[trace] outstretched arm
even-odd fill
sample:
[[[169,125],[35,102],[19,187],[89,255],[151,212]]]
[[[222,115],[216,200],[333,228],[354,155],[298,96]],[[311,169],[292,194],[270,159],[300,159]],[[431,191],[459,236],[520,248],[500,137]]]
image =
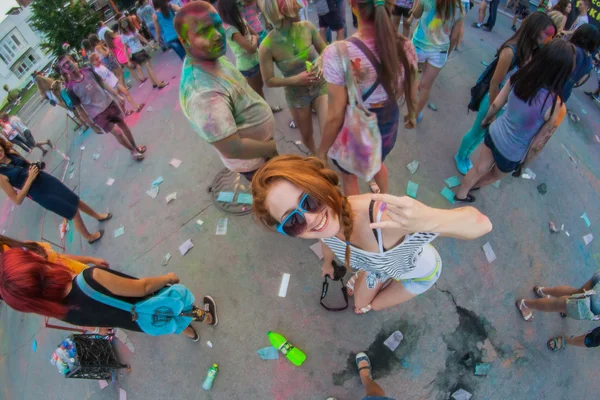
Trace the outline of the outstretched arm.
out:
[[[488,233],[493,229],[489,218],[473,207],[464,207],[448,210],[431,208],[418,201],[406,196],[399,197],[387,194],[373,195],[373,200],[385,202],[386,206],[385,212],[386,218],[380,222],[370,224],[370,228],[397,229],[410,233],[417,232],[433,232],[444,236],[467,240],[475,239]]]
[[[138,279],[131,279],[118,276],[101,269],[97,269],[93,271],[93,276],[96,281],[112,293],[118,296],[133,297],[141,297],[149,295],[170,284],[175,284],[179,282],[179,278],[173,273],[169,273],[165,275],[154,277],[150,277]]]

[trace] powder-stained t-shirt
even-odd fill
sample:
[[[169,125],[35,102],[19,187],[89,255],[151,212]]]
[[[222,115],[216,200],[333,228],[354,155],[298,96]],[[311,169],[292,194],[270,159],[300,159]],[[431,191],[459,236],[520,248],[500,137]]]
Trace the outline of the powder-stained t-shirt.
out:
[[[445,22],[438,17],[435,7],[435,0],[422,0],[421,3],[423,8],[423,12],[416,29],[412,41],[416,48],[428,52],[447,52],[450,44],[450,36],[454,25],[463,18],[463,13],[460,12],[460,1],[457,1],[454,14],[450,19]]]
[[[264,30],[263,26],[259,18],[259,9],[257,3],[246,5],[245,3],[241,9],[243,17],[256,33],[259,34]]]
[[[235,57],[238,70],[243,71],[247,71],[253,68],[259,64],[258,53],[258,48],[254,53],[250,54],[240,45],[233,39],[234,34],[238,34],[241,35],[241,33],[235,26],[224,24],[227,41]],[[243,36],[245,40],[250,41],[251,35],[246,23],[246,35]]]
[[[94,67],[94,72],[100,76],[110,87],[115,88],[119,82],[117,77],[109,70],[103,65],[98,66],[100,67]]]
[[[142,7],[138,8],[137,13],[137,15],[140,19],[144,21],[148,27],[153,27],[154,25],[152,16],[154,15],[154,9],[149,5],[151,4],[147,4]]]
[[[195,64],[187,57],[184,61],[180,83],[180,103],[183,111],[193,128],[201,138],[210,143],[218,142],[240,131],[248,130],[269,121],[273,116],[270,106],[249,85],[244,77],[224,55],[207,67]],[[247,160],[229,159],[219,153],[224,164],[231,170],[237,172],[248,172],[256,169],[264,163],[264,159],[251,159]],[[259,140],[269,140],[273,133],[264,131],[255,133],[252,139]],[[244,137],[241,132],[239,136]]]
[[[101,78],[88,68],[83,68],[80,71],[84,78],[79,82],[71,79],[66,85],[68,96],[72,101],[74,106],[80,105],[84,108],[88,115],[92,120],[101,113],[106,110],[113,100],[100,84]]]
[[[134,54],[144,50],[144,49],[137,35],[137,32],[130,34],[122,34],[121,37],[122,42],[126,45],[127,45],[130,51],[130,54]]]
[[[353,43],[346,41],[349,58],[350,58],[355,78],[362,93],[366,93],[374,83],[377,77],[375,69],[361,50],[356,47]],[[326,48],[323,54],[323,72],[325,80],[329,83],[340,86],[345,86],[345,75],[341,57],[336,47],[335,43]],[[365,102],[366,106],[386,101],[388,97],[382,85],[379,85]],[[405,40],[403,50],[409,62],[416,70],[417,66],[417,58],[414,46],[409,40]],[[373,53],[378,60],[380,59],[375,46],[375,38],[361,40]],[[400,65],[398,79],[400,88],[402,88],[405,77],[405,73],[401,64]]]

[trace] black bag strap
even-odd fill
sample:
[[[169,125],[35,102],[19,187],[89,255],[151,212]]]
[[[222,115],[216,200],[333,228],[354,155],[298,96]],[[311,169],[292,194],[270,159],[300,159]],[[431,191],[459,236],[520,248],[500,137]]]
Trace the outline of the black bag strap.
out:
[[[321,295],[320,299],[320,303],[322,307],[329,311],[337,312],[338,311],[342,311],[348,308],[349,303],[348,300],[348,294],[347,289],[344,283],[343,278],[346,272],[346,268],[339,265],[334,261],[333,263],[334,269],[334,278],[331,280],[339,280],[341,283],[343,296],[345,302],[345,306],[339,307],[329,307],[323,303],[323,302],[328,292],[329,284],[328,279],[330,278],[326,275],[323,282]]]
[[[355,37],[351,37],[347,39],[347,40],[356,46],[367,58],[376,71],[377,77],[373,84],[362,97],[363,102],[367,100],[381,83],[380,74],[381,76],[381,63],[377,59],[370,49],[359,39]]]

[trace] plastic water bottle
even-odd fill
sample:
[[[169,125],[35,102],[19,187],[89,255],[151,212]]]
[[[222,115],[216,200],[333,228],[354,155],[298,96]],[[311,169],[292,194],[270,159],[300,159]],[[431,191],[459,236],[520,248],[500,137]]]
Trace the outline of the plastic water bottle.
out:
[[[207,391],[211,389],[215,378],[216,378],[218,371],[218,364],[214,363],[209,369],[206,377],[202,385],[202,388]]]
[[[278,333],[269,331],[267,334],[272,345],[286,356],[291,363],[297,366],[301,366],[306,359],[306,355],[299,349],[295,347],[282,335]]]

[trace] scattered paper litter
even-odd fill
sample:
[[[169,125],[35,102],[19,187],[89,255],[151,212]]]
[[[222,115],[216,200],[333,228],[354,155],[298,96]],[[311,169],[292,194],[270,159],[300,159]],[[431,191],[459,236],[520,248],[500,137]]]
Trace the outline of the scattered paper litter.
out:
[[[555,233],[559,231],[557,230],[555,225],[551,220],[549,223],[549,228],[552,233]]]
[[[196,222],[197,225],[202,226],[204,222],[202,220],[198,219]]]
[[[596,135],[595,136],[595,140],[599,143],[600,143],[600,136]]]
[[[116,337],[123,343],[124,343],[127,348],[133,353],[135,352],[135,348],[134,348],[133,344],[126,333],[122,330],[120,329],[116,329],[115,333],[115,337]]]
[[[109,178],[106,183],[106,185],[111,186],[114,184],[115,180],[116,179],[110,178]]]
[[[470,400],[470,399],[472,396],[472,394],[461,388],[453,393],[451,397],[452,399],[453,400]]]
[[[114,238],[118,238],[120,236],[124,234],[124,226],[122,225],[114,231]]]
[[[278,295],[280,297],[286,297],[288,287],[290,279],[290,274],[288,273],[284,273],[282,277],[282,279]]]
[[[581,111],[584,115],[587,115],[587,111],[586,110],[582,108]]]
[[[450,189],[451,188],[458,186],[460,186],[461,183],[458,177],[454,176],[452,176],[448,178],[444,180],[444,181]]]
[[[166,200],[167,204],[176,199],[177,197],[177,192],[173,192],[175,193],[172,193],[167,196],[166,195]]]
[[[83,151],[85,148],[85,146],[81,146],[80,150]]]
[[[476,363],[475,368],[474,375],[479,376],[487,376],[491,370],[491,364],[487,363]]]
[[[438,111],[438,110],[435,104],[431,103],[429,103],[428,106],[428,108],[432,110],[433,111]]]
[[[155,179],[152,183],[152,186],[155,187],[156,187],[161,184],[164,180],[162,176],[159,176],[159,177]]]
[[[231,192],[219,192],[217,199],[218,202],[232,203],[235,193]]]
[[[262,360],[276,360],[279,358],[279,354],[277,349],[276,348],[272,346],[267,346],[269,347],[262,348],[258,350],[257,351]]]
[[[392,352],[396,350],[404,338],[402,333],[399,331],[395,331],[384,341],[384,345],[389,348]]]
[[[146,194],[152,198],[156,198],[159,192],[159,187],[157,186],[153,186],[152,188],[146,191]]]
[[[570,235],[568,231],[565,231],[565,233],[569,238],[570,236]]]
[[[217,221],[216,234],[217,235],[226,235],[227,232],[228,218],[221,218]]]
[[[100,155],[99,153],[94,153],[93,155],[93,159],[95,160],[99,159]]]
[[[179,249],[181,256],[184,256],[188,251],[194,247],[194,245],[191,241],[191,239],[189,239],[179,246]]]
[[[37,340],[33,340],[32,345],[32,351],[35,352],[37,351],[37,347],[38,345]]]
[[[209,348],[213,348],[213,343],[211,341],[207,341],[207,345]]]
[[[71,180],[74,176],[74,172],[71,172],[69,176],[69,180]]]
[[[587,227],[590,227],[591,225],[591,223],[588,217],[586,212],[585,212],[579,217],[583,219]]]
[[[119,388],[119,400],[127,400],[127,395],[125,390],[121,388]]]
[[[412,174],[413,174],[417,171],[419,164],[420,163],[416,160],[414,160],[408,164],[407,167],[411,173]]]
[[[247,193],[239,193],[237,199],[237,203],[240,204],[245,204],[252,205],[252,203],[253,199],[251,194]]]
[[[454,192],[447,187],[445,186],[441,192],[440,193],[441,195],[447,199],[450,203],[455,204],[455,197]]]
[[[493,183],[492,184],[494,187],[499,188],[500,188],[501,181],[499,180],[498,180]]]
[[[149,106],[150,107],[147,107],[146,111],[148,112],[152,112],[154,111],[153,107]],[[143,83],[139,86],[140,88],[143,84]]]
[[[564,224],[562,224],[561,227],[561,231],[564,231]]]
[[[523,175],[527,174],[530,178],[530,179],[534,180],[536,179],[536,175],[531,169],[527,168],[526,168]]]
[[[319,242],[315,243],[309,247],[317,256],[321,261],[323,259],[322,246],[320,240]]]
[[[486,257],[488,261],[488,263],[491,263],[496,260],[496,256],[489,242],[486,242],[482,247]]]
[[[11,211],[12,213],[15,209],[15,205],[12,205],[11,207]]]
[[[523,173],[521,176],[521,178],[526,179],[532,179],[532,178],[529,174]]]
[[[178,169],[182,162],[182,161],[178,159],[175,158],[171,160],[169,164],[174,167]]]
[[[567,149],[564,145],[564,144],[561,143],[561,145],[569,157],[572,162],[576,164],[577,164],[576,160],[575,160]]]
[[[409,196],[415,199],[416,199],[419,185],[416,183],[409,180],[407,184],[406,193]]]
[[[297,145],[301,145],[303,143],[299,140],[297,141],[295,141],[296,146]]]
[[[167,253],[163,258],[161,262],[162,265],[165,266],[167,265],[169,261],[172,257],[173,256],[169,253]]]
[[[101,390],[105,388],[109,385],[107,381],[105,380],[99,380],[98,382]]]
[[[585,244],[586,245],[587,245],[593,240],[593,236],[591,233],[584,236],[583,235],[583,240]]]

